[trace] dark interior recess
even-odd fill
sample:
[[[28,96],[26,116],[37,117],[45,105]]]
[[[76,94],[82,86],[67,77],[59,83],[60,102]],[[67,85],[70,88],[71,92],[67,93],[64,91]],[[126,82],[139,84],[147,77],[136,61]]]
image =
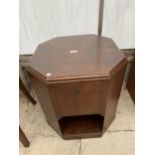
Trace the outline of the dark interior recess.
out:
[[[62,117],[59,121],[61,130],[63,135],[78,135],[85,134],[98,133],[102,133],[103,124],[104,120],[104,117],[100,115],[96,114],[94,115],[90,115],[76,116]]]

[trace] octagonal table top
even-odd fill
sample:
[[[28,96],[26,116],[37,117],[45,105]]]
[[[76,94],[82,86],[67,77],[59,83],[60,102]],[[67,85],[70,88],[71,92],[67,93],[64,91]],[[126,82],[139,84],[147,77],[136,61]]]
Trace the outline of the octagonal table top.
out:
[[[40,44],[37,48],[32,58],[28,67],[28,71],[46,81],[62,80],[83,78],[102,77],[109,77],[117,67],[126,61],[124,54],[120,52],[118,48],[112,39],[106,37],[102,37],[95,35],[80,35],[76,36],[59,37],[55,38]]]

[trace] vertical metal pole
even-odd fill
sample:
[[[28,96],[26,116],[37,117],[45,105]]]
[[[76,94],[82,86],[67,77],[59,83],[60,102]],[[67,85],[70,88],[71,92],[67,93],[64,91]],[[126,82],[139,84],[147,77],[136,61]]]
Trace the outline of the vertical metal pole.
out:
[[[98,23],[98,35],[101,36],[102,35],[102,31],[103,17],[103,12],[104,0],[99,0],[99,10]]]

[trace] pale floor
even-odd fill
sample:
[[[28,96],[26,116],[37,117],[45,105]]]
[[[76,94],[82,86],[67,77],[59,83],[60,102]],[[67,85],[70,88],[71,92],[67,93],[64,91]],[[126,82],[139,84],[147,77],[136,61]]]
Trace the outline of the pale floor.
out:
[[[115,119],[104,135],[100,138],[94,138],[78,140],[64,140],[47,124],[43,113],[39,103],[35,106],[30,103],[25,97],[20,97],[20,125],[23,130],[28,138],[30,142],[30,148],[25,148],[20,142],[19,149],[20,155],[134,155],[134,132],[135,114],[134,105],[129,95],[128,91],[123,89],[119,101],[117,111]]]

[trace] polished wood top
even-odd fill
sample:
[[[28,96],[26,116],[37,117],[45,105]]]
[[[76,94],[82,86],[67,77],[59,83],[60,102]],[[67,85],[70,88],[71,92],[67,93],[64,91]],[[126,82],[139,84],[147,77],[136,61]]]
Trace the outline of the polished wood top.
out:
[[[119,50],[115,44],[112,39],[106,37],[102,37],[95,35],[81,35],[77,36],[59,37],[50,40],[39,45],[28,67],[28,71],[39,76],[46,81],[58,80],[67,79],[81,78],[102,77],[108,77],[114,68],[125,60],[125,56]]]

